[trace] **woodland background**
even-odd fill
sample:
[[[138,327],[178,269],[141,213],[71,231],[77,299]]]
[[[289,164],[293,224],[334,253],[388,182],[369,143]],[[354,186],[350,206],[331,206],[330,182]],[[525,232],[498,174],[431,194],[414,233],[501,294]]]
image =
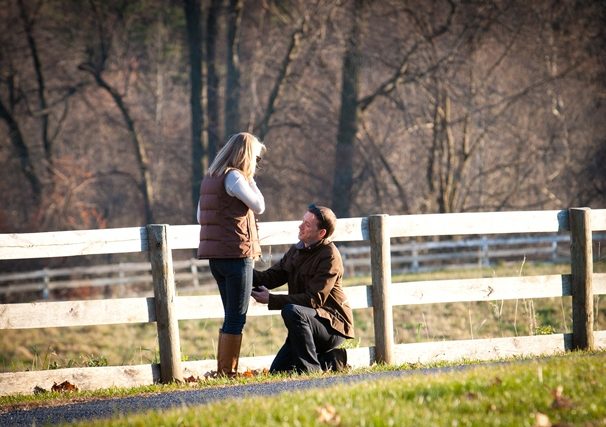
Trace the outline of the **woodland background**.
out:
[[[383,0],[182,0],[0,0],[0,233],[143,226],[150,223],[193,224],[200,180],[213,156],[231,133],[246,130],[258,135],[268,146],[257,181],[266,198],[267,210],[259,221],[297,220],[311,201],[333,207],[339,217],[356,217],[376,213],[401,214],[550,209],[584,206],[606,207],[606,1],[543,0],[429,1]],[[64,260],[0,263],[1,270],[69,262]]]

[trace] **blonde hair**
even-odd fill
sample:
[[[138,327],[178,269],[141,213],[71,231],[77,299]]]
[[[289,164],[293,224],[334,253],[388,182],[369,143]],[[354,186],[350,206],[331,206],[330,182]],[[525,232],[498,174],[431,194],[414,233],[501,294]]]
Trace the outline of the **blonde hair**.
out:
[[[229,138],[226,144],[220,149],[208,170],[209,176],[219,176],[224,174],[233,169],[239,170],[248,180],[253,178],[255,170],[253,167],[253,158],[255,151],[255,146],[260,147],[259,155],[262,155],[266,150],[265,145],[258,140],[254,135],[246,132],[242,132],[233,135]]]

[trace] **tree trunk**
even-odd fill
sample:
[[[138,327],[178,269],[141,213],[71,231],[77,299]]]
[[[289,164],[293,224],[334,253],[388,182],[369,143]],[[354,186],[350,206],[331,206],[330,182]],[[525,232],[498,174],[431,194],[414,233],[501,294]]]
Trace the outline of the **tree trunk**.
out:
[[[10,112],[5,107],[0,98],[0,118],[4,120],[8,126],[10,139],[18,154],[20,161],[22,171],[29,183],[34,197],[33,206],[37,206],[41,200],[42,188],[41,182],[35,172],[35,170],[30,157],[29,150],[24,140],[18,124]]]
[[[230,0],[228,13],[227,46],[227,69],[225,103],[225,135],[226,137],[240,130],[240,114],[239,109],[240,87],[239,41],[241,19],[243,4],[243,0]]]
[[[45,156],[49,169],[53,162],[51,140],[49,137],[49,118],[48,107],[46,99],[46,86],[39,55],[36,41],[33,32],[32,21],[28,15],[23,0],[19,0],[18,2],[21,19],[22,19],[30,51],[32,57],[37,84],[38,106],[38,112],[41,122],[41,137],[43,144]]]
[[[200,0],[185,0],[184,5],[187,27],[187,35],[189,51],[190,69],[190,98],[192,143],[192,176],[191,187],[192,207],[191,211],[195,218],[195,210],[198,202],[199,194],[199,185],[202,179],[204,167],[205,156],[202,135],[203,123],[204,121],[201,98],[202,94],[202,51],[201,28],[200,24],[201,16],[201,11]]]
[[[363,0],[354,0],[353,21],[348,39],[343,63],[342,76],[341,103],[337,139],[333,186],[333,209],[338,217],[349,217],[351,201],[353,178],[353,167],[354,145],[357,136],[359,110],[358,99],[359,69],[359,21]]]
[[[207,93],[207,105],[206,105],[208,121],[207,125],[208,133],[207,161],[209,166],[215,157],[221,140],[219,117],[219,78],[217,72],[216,54],[218,37],[218,31],[217,22],[222,4],[222,0],[212,0],[208,13],[207,20],[206,35],[206,59],[207,81],[206,87]]]

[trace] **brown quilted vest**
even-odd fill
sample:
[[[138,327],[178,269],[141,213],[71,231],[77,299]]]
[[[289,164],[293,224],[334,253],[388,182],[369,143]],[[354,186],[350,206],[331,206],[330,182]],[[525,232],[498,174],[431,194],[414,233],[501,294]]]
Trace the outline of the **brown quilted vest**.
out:
[[[201,212],[200,223],[200,241],[197,253],[198,259],[223,258],[243,258],[247,257],[257,259],[261,254],[257,226],[254,213],[240,200],[227,194],[224,185],[226,174],[218,177],[206,175],[203,180],[200,189],[200,208]]]

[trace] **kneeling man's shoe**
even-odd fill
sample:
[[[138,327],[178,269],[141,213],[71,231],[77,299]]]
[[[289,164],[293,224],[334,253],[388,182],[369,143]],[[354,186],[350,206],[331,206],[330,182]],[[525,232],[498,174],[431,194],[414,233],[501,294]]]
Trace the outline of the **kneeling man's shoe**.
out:
[[[321,365],[323,371],[333,371],[337,372],[346,370],[349,366],[347,364],[347,353],[346,349],[342,348],[337,348],[317,356]]]

